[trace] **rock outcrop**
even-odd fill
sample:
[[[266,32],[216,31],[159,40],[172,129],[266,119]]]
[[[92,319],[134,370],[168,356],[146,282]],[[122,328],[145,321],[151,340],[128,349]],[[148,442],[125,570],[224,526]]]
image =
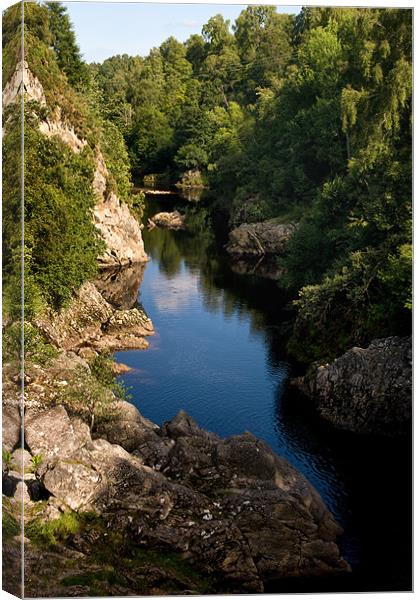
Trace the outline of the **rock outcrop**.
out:
[[[84,149],[87,144],[86,140],[80,138],[76,133],[74,128],[65,122],[62,118],[60,106],[55,108],[53,117],[39,123],[39,130],[47,137],[51,137],[58,136],[66,145],[70,147],[73,152],[79,153]]]
[[[146,420],[132,406],[125,420],[137,424],[129,445],[132,453],[104,439],[92,439],[88,427],[78,419],[69,417],[63,407],[56,407],[26,419],[25,430],[27,444],[32,454],[42,455],[43,459],[36,476],[51,496],[43,511],[48,515],[57,506],[62,510],[92,511],[106,518],[109,529],[115,527],[137,547],[175,553],[205,577],[216,578],[213,591],[236,592],[261,592],[275,582],[296,578],[321,577],[345,573],[350,569],[341,557],[335,541],[341,530],[325,507],[319,495],[305,479],[285,461],[274,454],[267,445],[249,433],[224,439],[200,429],[190,417],[183,412],[161,429]],[[85,553],[92,544],[88,537],[74,536],[71,546]],[[121,430],[118,424],[113,435],[111,425],[108,435],[117,437]],[[129,407],[121,405],[122,412]]]
[[[162,212],[158,213],[152,217],[149,221],[149,225],[152,229],[155,226],[178,230],[181,229],[185,229],[185,220],[183,215],[177,211],[171,212]]]
[[[154,331],[152,323],[143,310],[138,308],[126,309],[116,309],[104,298],[93,284],[88,282],[79,289],[69,307],[58,312],[50,310],[35,319],[35,324],[46,336],[49,341],[57,347],[66,350],[79,351],[82,347],[87,346],[101,352],[105,350],[112,351],[120,349],[137,348],[142,349],[148,346],[145,337],[153,335]]]
[[[250,224],[245,223],[234,229],[229,234],[229,240],[226,249],[233,257],[251,257],[267,255],[281,255],[284,250],[284,246],[296,228],[296,224],[280,224],[269,221]]]
[[[2,373],[2,448],[6,451],[11,453],[15,447],[19,445],[21,438],[21,411],[23,404],[21,396],[20,363],[17,362],[13,364],[3,364]]]
[[[99,149],[96,158],[96,168],[93,183],[93,187],[98,200],[94,210],[94,222],[106,244],[106,250],[98,259],[100,265],[104,268],[129,265],[135,263],[145,262],[147,259],[142,238],[140,225],[125,203],[121,202],[115,193],[107,190],[107,182],[109,174],[102,154]]]
[[[295,378],[292,382],[303,394],[311,399],[320,415],[337,427],[359,433],[370,433],[394,436],[407,433],[411,426],[412,398],[412,337],[391,337],[373,341],[367,348],[353,348],[330,364],[313,366],[305,377]]]
[[[45,94],[41,82],[32,74],[26,61],[19,61],[11,78],[6,84],[2,92],[3,109],[16,100],[24,92],[28,100],[34,100],[38,102],[42,105],[46,104]]]

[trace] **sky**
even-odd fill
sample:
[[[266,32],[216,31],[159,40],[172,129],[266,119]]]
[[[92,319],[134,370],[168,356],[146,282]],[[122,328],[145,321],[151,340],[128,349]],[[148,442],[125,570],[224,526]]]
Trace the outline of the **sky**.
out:
[[[67,8],[74,27],[79,47],[86,62],[101,62],[107,58],[119,54],[139,55],[146,56],[152,47],[158,46],[169,37],[173,36],[180,41],[185,41],[190,35],[201,32],[202,26],[215,14],[220,13],[233,24],[236,18],[246,5],[220,4],[181,4],[90,2],[62,2]],[[280,6],[277,11],[298,14],[300,6]]]

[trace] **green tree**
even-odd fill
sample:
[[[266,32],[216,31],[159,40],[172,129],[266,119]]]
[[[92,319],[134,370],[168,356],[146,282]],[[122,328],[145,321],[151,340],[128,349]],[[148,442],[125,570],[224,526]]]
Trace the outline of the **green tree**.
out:
[[[52,46],[56,54],[58,65],[66,74],[71,85],[81,87],[86,84],[88,77],[88,71],[81,57],[79,48],[76,42],[75,34],[66,8],[59,2],[49,1],[45,3],[49,13],[49,26],[52,38]]]

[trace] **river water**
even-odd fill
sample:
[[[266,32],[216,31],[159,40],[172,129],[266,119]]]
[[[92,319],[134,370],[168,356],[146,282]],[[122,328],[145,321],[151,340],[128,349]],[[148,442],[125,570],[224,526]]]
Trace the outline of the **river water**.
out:
[[[186,205],[180,198],[168,197],[148,199],[146,216],[177,207],[188,214],[188,231],[144,230],[145,247],[150,258],[138,291],[138,300],[152,320],[156,331],[148,350],[119,352],[115,357],[134,369],[122,378],[131,389],[134,403],[144,416],[159,424],[174,417],[183,408],[204,428],[226,437],[246,430],[263,439],[279,454],[300,470],[319,491],[325,502],[345,531],[340,541],[341,552],[353,568],[353,574],[344,584],[332,583],[329,589],[339,591],[410,590],[411,566],[411,449],[405,444],[360,437],[336,431],[317,419],[310,409],[288,389],[287,380],[295,367],[286,355],[287,299],[274,281],[234,271],[217,240],[208,210],[200,205]]]

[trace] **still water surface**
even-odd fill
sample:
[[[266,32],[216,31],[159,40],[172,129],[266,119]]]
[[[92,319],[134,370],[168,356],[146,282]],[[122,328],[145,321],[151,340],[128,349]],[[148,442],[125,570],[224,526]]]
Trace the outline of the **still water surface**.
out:
[[[156,331],[148,350],[119,352],[116,359],[134,368],[123,380],[131,389],[134,403],[144,416],[159,424],[174,417],[181,408],[185,410],[203,427],[225,437],[248,430],[265,441],[304,474],[317,489],[345,531],[340,543],[342,552],[355,570],[351,589],[377,590],[410,589],[410,449],[390,442],[360,438],[333,430],[321,422],[288,390],[287,380],[293,368],[285,352],[286,299],[275,282],[234,272],[216,240],[206,210],[196,206],[188,208],[190,228],[187,232],[158,229],[143,232],[146,250],[150,257],[139,289],[138,300],[152,320]],[[172,209],[176,200],[170,198],[148,201],[148,214]]]

